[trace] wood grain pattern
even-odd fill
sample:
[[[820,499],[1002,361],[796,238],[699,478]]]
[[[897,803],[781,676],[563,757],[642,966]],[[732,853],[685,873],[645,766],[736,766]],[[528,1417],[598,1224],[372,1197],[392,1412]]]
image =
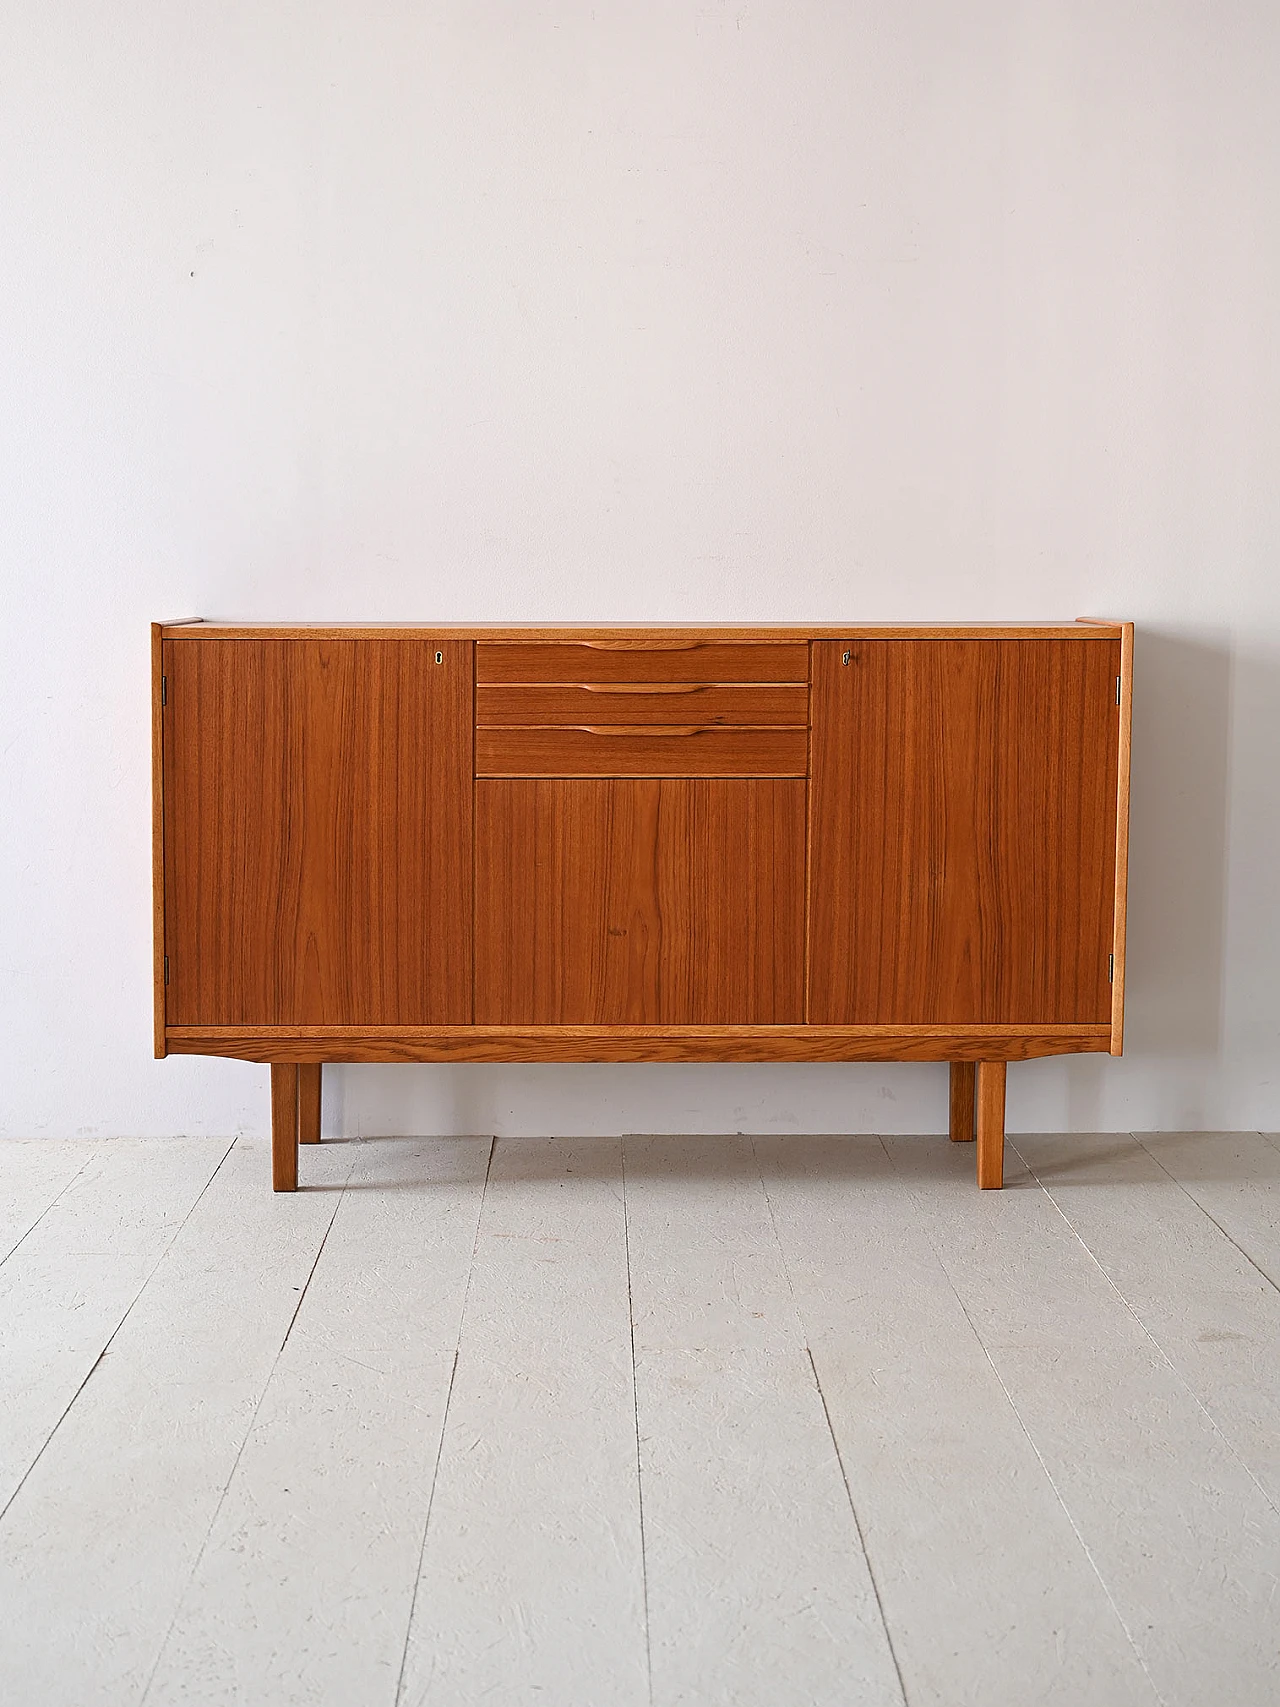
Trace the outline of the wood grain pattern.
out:
[[[802,781],[616,780],[485,781],[476,787],[476,898],[475,1015],[478,1023],[535,1025],[769,1023],[802,1020],[804,788]]]
[[[1118,1056],[1123,1053],[1130,792],[1134,624],[1123,624],[1120,649],[1121,694],[1120,698],[1113,949],[1114,963],[1111,1015],[1111,1054]]]
[[[299,1067],[291,1063],[274,1062],[270,1067],[271,1094],[272,1178],[273,1190],[277,1192],[294,1191],[297,1186],[298,1142],[298,1091]]]
[[[321,1136],[322,1063],[306,1063],[298,1066],[298,1130],[299,1142],[303,1144],[319,1144]]]
[[[981,1061],[977,1066],[976,1108],[977,1116],[977,1183],[982,1190],[1001,1189],[1003,1185],[1006,1085],[1007,1069],[1005,1061]]]
[[[475,736],[477,777],[741,777],[806,776],[808,757],[807,729],[667,726],[604,724],[589,728],[477,728]]]
[[[949,1105],[949,1135],[953,1142],[972,1142],[976,1136],[975,1119],[975,1102],[976,1080],[974,1063],[965,1061],[953,1061],[950,1066]]]
[[[813,650],[809,1018],[816,1023],[1110,1023],[1108,963],[1113,931],[1118,736],[1114,684],[1119,665],[1119,641],[1076,640],[817,643]]]
[[[1110,1026],[876,1026],[840,1027],[783,1025],[640,1026],[284,1027],[170,1027],[168,1034],[169,1053],[210,1055],[254,1061],[339,1062],[691,1062],[797,1062],[1019,1060],[1066,1054],[1109,1051]]]
[[[808,722],[808,692],[806,683],[732,685],[696,682],[654,682],[535,685],[478,685],[476,693],[476,722],[482,726],[597,725],[608,721],[633,725],[670,723],[803,726]]]
[[[172,1023],[308,1024],[465,1023],[471,1019],[470,968],[472,731],[471,648],[463,642],[234,642],[204,639],[164,642],[169,691],[164,725],[166,914],[170,967],[169,1016]]]
[[[702,638],[686,639],[662,631],[635,638],[581,638],[571,642],[499,642],[480,640],[476,648],[477,683],[550,684],[644,682],[734,683],[739,682],[805,682],[808,674],[808,646],[802,639],[779,644],[753,640],[735,643]]]
[[[152,623],[151,628],[151,761],[153,952],[153,1047],[155,1059],[165,1057],[166,997],[164,974],[165,942],[164,828],[163,789],[164,784],[162,683],[163,679],[163,643],[160,623]]]

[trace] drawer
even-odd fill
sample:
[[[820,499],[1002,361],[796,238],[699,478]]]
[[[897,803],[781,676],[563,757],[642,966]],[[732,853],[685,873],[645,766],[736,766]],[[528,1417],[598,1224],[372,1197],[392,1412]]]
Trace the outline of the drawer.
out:
[[[806,726],[808,721],[808,688],[805,683],[733,685],[661,682],[657,683],[605,683],[558,685],[479,685],[476,691],[476,722],[480,725],[589,725],[621,723],[631,725],[672,724],[778,726]]]
[[[501,728],[479,727],[475,739],[477,776],[587,776],[610,777],[637,776],[806,776],[809,732],[804,728],[750,728],[718,726],[639,726],[610,724],[586,727]]]
[[[808,646],[806,642],[633,641],[625,640],[589,642],[478,642],[476,646],[476,679],[478,683],[532,684],[537,683],[721,683],[752,682],[806,683],[808,679]]]

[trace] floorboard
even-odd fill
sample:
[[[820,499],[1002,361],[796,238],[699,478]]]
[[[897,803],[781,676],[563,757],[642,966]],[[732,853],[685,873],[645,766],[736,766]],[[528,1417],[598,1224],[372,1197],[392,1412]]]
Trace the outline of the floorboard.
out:
[[[974,1193],[966,1160],[941,1141],[887,1140],[903,1184],[911,1184],[932,1243],[1163,1700],[1171,1707],[1202,1707],[1206,1701],[1231,1701],[1234,1707],[1270,1707],[1280,1695],[1280,1651],[1272,1620],[1280,1558],[1280,1520],[1250,1474],[1011,1148],[1003,1193]]]
[[[921,1224],[920,1213],[877,1138],[787,1138],[757,1141],[768,1193],[910,1707],[1023,1707],[1030,1702],[1076,1707],[1156,1707],[1158,1697]],[[972,1192],[972,1149],[959,1158]]]
[[[626,1197],[655,1707],[724,1703],[726,1707],[784,1707],[851,1696],[865,1703],[901,1703],[900,1685],[814,1376],[753,1147],[741,1138],[625,1139]]]
[[[270,1193],[269,1145],[263,1139],[238,1141],[179,1230],[46,1452],[32,1470],[0,1528],[0,1676],[21,1676],[26,1700],[48,1707],[129,1707],[140,1700],[216,1512],[339,1199],[337,1192]],[[351,1164],[344,1156],[326,1164],[309,1157],[312,1174],[340,1184]]]
[[[620,1143],[616,1140],[504,1141],[496,1145],[481,1216],[440,1460],[413,1609],[400,1698],[406,1707],[477,1702],[556,1703],[558,1707],[647,1707],[648,1695],[634,1394],[630,1349]]]
[[[1280,1512],[1280,1293],[1141,1144],[1123,1135],[1019,1136],[1018,1152],[1132,1312]]]
[[[395,1699],[490,1147],[490,1140],[442,1138],[325,1145],[326,1162],[343,1149],[354,1166],[302,1304],[270,1379],[209,1539],[177,1615],[150,1690],[150,1701],[232,1706],[246,1701],[305,1701],[313,1707],[391,1707]]]
[[[1262,1133],[1169,1133],[1165,1134],[1135,1134],[1145,1149],[1276,1287],[1280,1289],[1280,1150]]]
[[[898,1707],[905,1700],[809,1359],[801,1348],[717,1347],[709,1350],[639,1351],[637,1366],[654,1707],[807,1707],[808,1703],[855,1701],[862,1707]]]
[[[12,1500],[209,1181],[229,1148],[227,1140],[177,1138],[163,1142],[117,1139],[98,1145],[0,1268],[0,1515]],[[47,1184],[59,1177],[60,1167],[45,1179]],[[6,1178],[9,1148],[4,1146]]]
[[[803,1349],[804,1340],[751,1141],[736,1137],[629,1137],[625,1141],[628,1243],[630,1256],[632,1312],[636,1347],[665,1350],[755,1346]]]
[[[0,1143],[0,1190],[9,1254],[0,1264],[0,1470],[16,1490],[0,1520],[0,1702],[43,1707],[471,1707],[485,1702],[565,1707],[1271,1707],[1280,1697],[1276,1610],[1280,1559],[1280,1148],[1265,1134],[1014,1137],[1005,1192],[976,1192],[970,1150],[941,1139],[681,1138],[329,1141],[303,1156],[303,1190],[273,1195],[265,1139]]]
[[[100,1141],[83,1139],[32,1139],[6,1141],[0,1148],[0,1267],[4,1264],[35,1225],[96,1154]]]

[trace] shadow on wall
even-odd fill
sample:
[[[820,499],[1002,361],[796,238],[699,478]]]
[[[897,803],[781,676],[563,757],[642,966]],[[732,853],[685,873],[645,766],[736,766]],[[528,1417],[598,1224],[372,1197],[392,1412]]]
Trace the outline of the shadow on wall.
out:
[[[1125,1054],[1213,1061],[1222,1049],[1233,662],[1226,630],[1187,633],[1143,626],[1136,637],[1131,798]],[[1189,1104],[1184,1080],[1178,1079],[1180,1108],[1163,1109],[1160,1123],[1197,1127],[1206,1112]],[[1069,1101],[1070,1124],[1077,1129],[1094,1124],[1074,1094]]]
[[[1187,632],[1141,626],[1136,634],[1128,903],[1125,1057],[1195,1059],[1203,1066],[1220,1055],[1223,1039],[1226,883],[1233,680],[1233,662],[1227,630]],[[1107,1129],[1108,1094],[1116,1069],[1106,1058],[1090,1056],[1042,1066],[1046,1074],[1066,1073],[1065,1128],[1080,1131]],[[1144,1124],[1196,1129],[1207,1122],[1201,1094],[1191,1092],[1187,1075],[1169,1074],[1160,1108]],[[1019,1096],[1032,1092],[1035,1073],[1019,1077]],[[1020,1108],[1010,1108],[1010,1129],[1017,1129]],[[1203,1083],[1203,1072],[1190,1077],[1190,1084]]]
[[[1225,632],[1194,637],[1144,627],[1136,639],[1135,662],[1126,1007],[1126,1049],[1138,1054],[1216,1056],[1222,1041],[1227,842],[1231,729],[1232,660]]]

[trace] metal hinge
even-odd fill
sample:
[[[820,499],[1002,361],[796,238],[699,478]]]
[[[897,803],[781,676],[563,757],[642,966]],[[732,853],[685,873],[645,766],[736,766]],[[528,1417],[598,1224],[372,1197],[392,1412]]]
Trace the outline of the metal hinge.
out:
[[[1109,966],[1108,973],[1109,983],[1114,983],[1114,953],[1109,955]]]
[[[1121,691],[1122,681],[1120,676],[1117,676],[1115,682],[1115,703],[1118,707],[1121,703]]]
[[[163,960],[164,976],[164,983],[167,988],[170,980],[169,957],[165,955]]]
[[[167,704],[167,677],[162,674],[161,681],[161,703],[163,707]]]

